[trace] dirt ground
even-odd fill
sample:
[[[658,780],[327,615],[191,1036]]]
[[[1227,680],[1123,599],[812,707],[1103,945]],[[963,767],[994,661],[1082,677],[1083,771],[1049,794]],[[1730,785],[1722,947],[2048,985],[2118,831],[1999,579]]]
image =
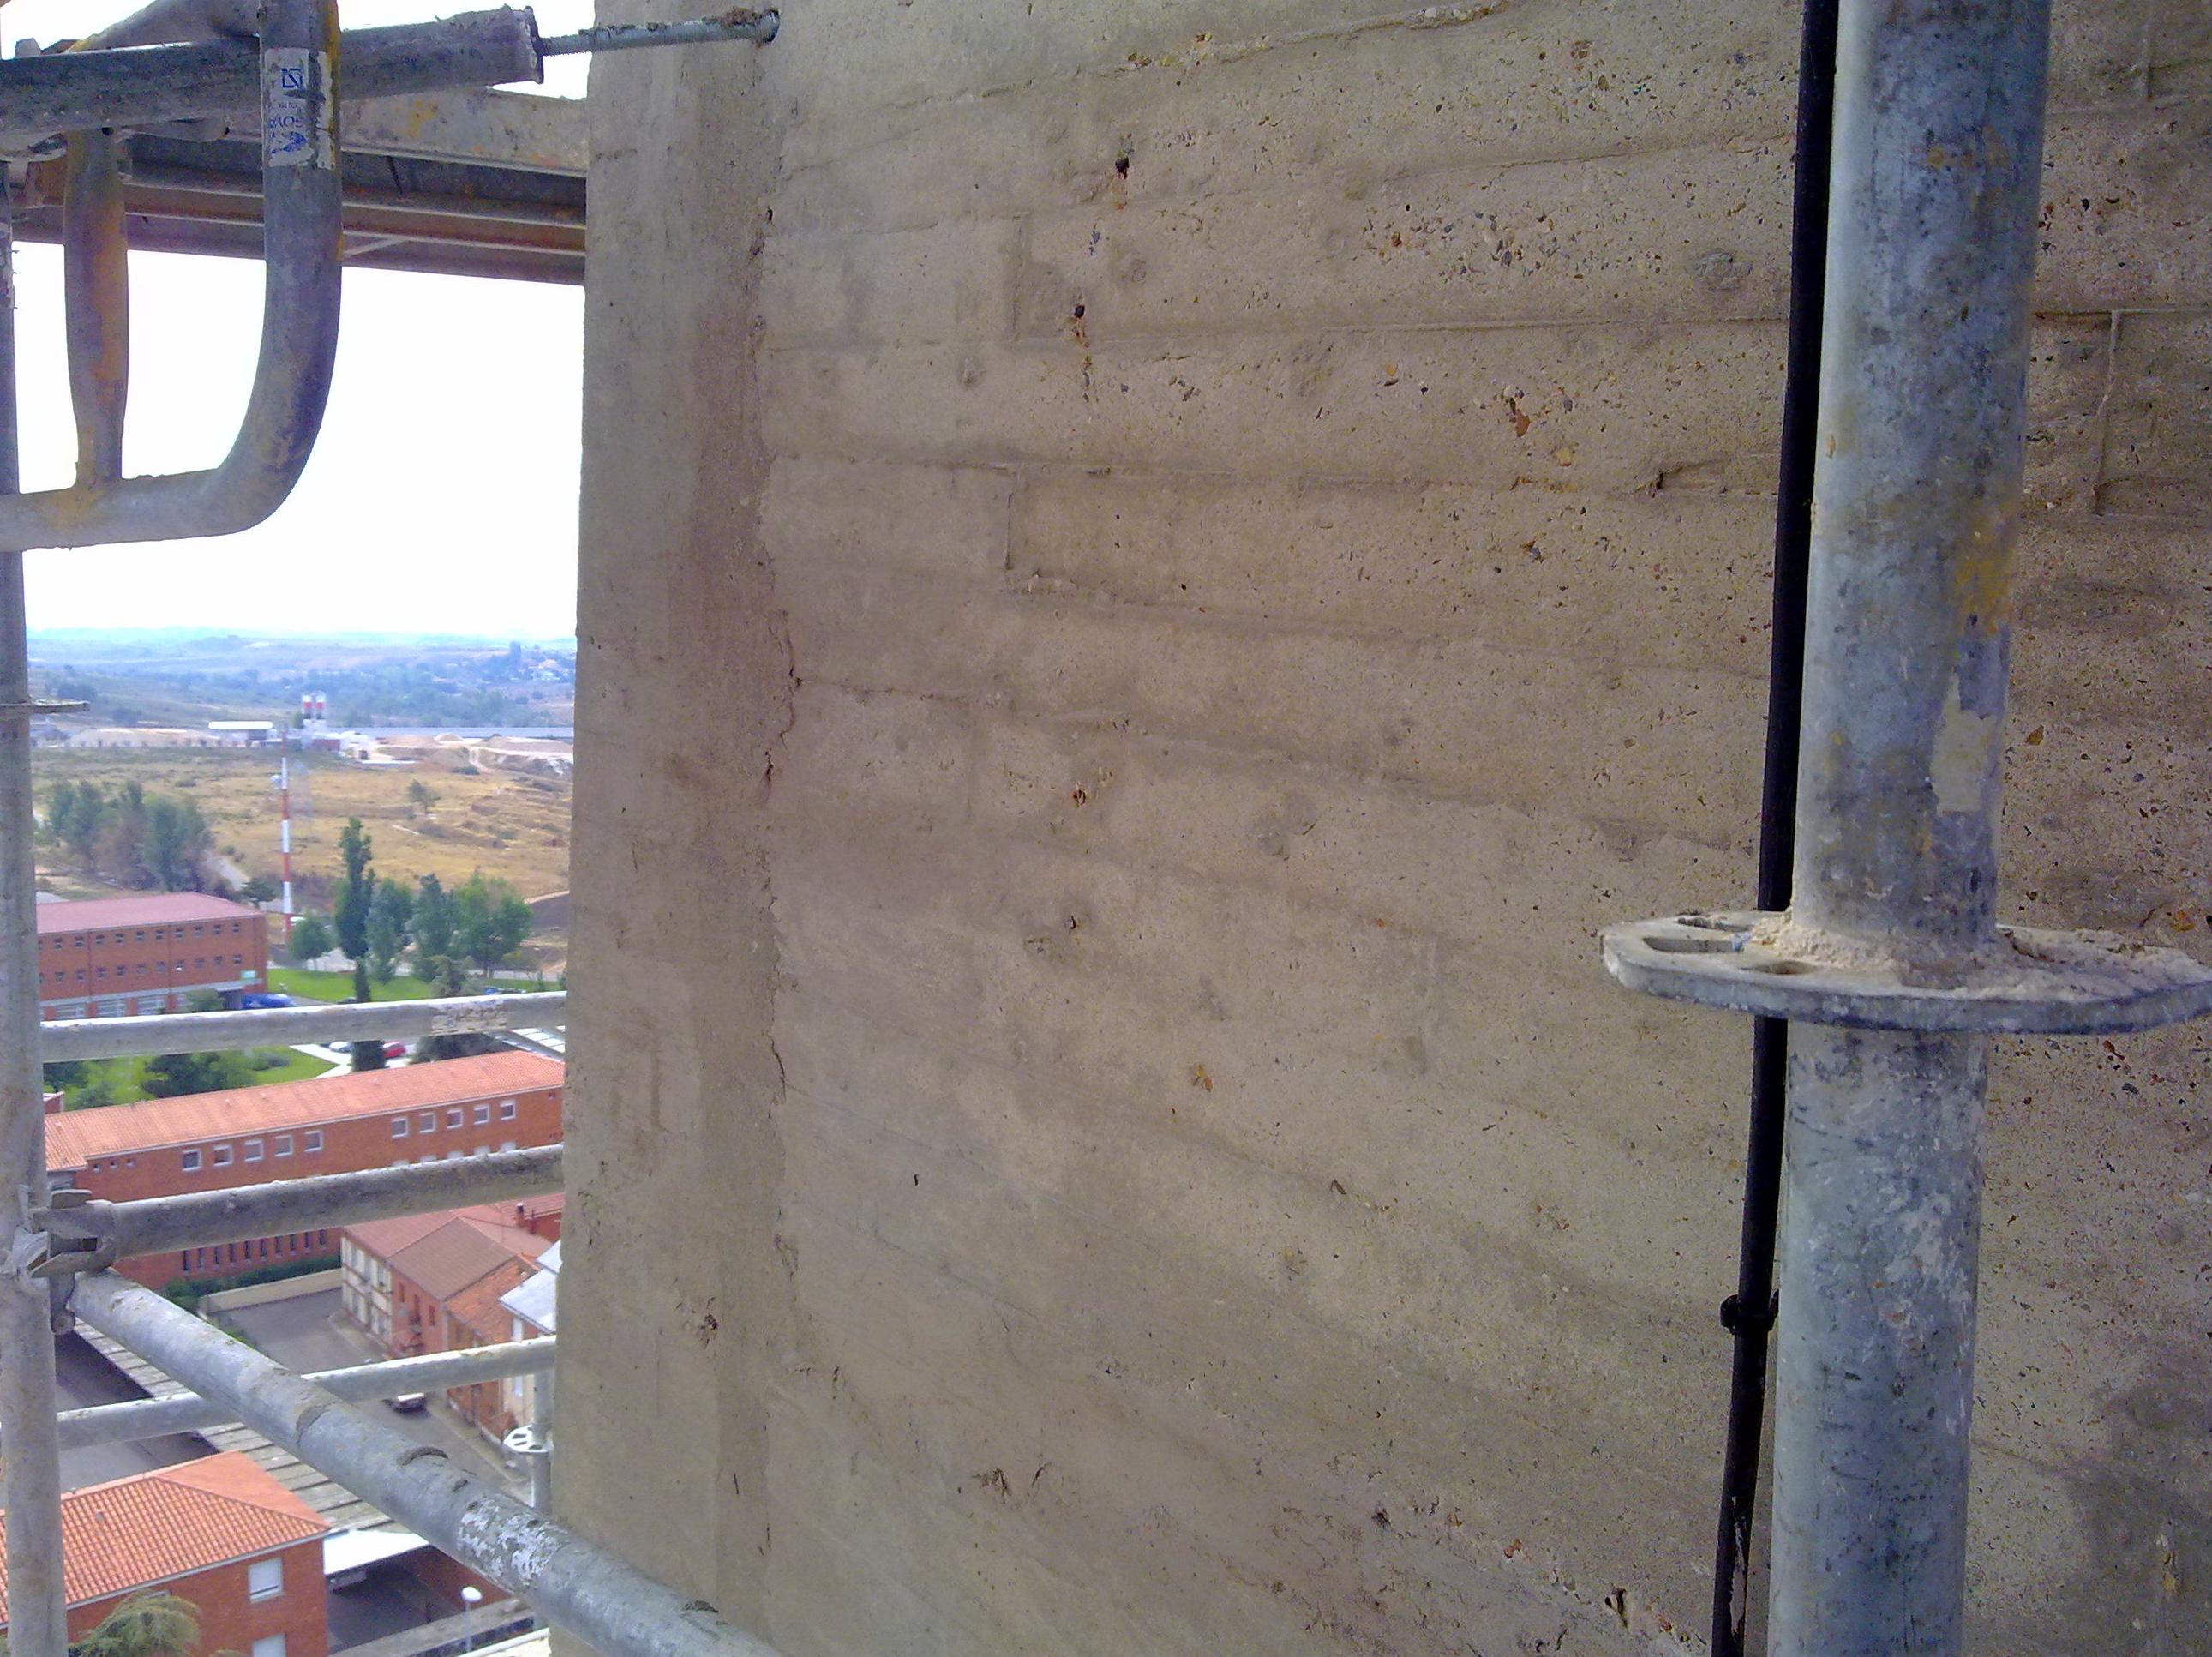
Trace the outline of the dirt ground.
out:
[[[477,869],[508,880],[528,899],[567,889],[572,786],[569,777],[499,767],[468,773],[461,756],[428,754],[412,768],[369,769],[322,756],[294,755],[292,770],[294,864],[304,907],[327,907],[327,883],[338,871],[337,838],[349,818],[359,815],[371,833],[375,868],[382,877],[408,879],[431,873],[450,886]],[[50,787],[61,779],[95,781],[111,790],[135,778],[150,791],[175,792],[197,802],[213,831],[216,850],[244,873],[276,878],[279,860],[276,755],[267,751],[216,749],[40,748],[34,752],[33,771],[41,812]],[[58,870],[47,884],[63,896],[92,895],[83,883]],[[427,813],[410,804],[409,784],[419,780],[436,796]],[[54,862],[51,848],[42,850],[41,864]]]

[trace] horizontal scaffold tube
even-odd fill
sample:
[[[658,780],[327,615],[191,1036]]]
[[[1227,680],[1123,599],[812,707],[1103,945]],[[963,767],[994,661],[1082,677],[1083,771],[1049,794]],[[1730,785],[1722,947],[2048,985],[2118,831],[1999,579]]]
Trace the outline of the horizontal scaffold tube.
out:
[[[124,1202],[61,1203],[34,1210],[31,1223],[50,1239],[51,1257],[36,1269],[46,1274],[92,1271],[127,1258],[483,1203],[518,1200],[562,1190],[562,1147],[556,1144],[420,1164],[289,1179],[252,1185]]]
[[[371,1039],[404,1039],[429,1035],[556,1027],[565,1020],[566,992],[556,992],[296,1007],[228,1012],[190,1013],[52,1021],[40,1025],[40,1059],[46,1063],[100,1058]]]
[[[734,1628],[703,1603],[683,1595],[459,1469],[445,1453],[364,1414],[149,1290],[109,1272],[80,1278],[72,1303],[79,1317],[195,1391],[236,1412],[237,1418],[370,1502],[465,1565],[517,1593],[547,1621],[607,1657],[776,1657],[774,1648]]]
[[[396,1359],[309,1374],[301,1378],[349,1402],[386,1399],[405,1394],[550,1372],[556,1358],[556,1338],[549,1336],[515,1342]],[[191,1392],[63,1411],[58,1417],[59,1442],[64,1452],[96,1445],[134,1441],[221,1427],[236,1421],[235,1412]]]
[[[13,59],[0,67],[0,133],[41,134],[98,128],[125,129],[206,118],[243,118],[261,103],[257,43],[246,38],[54,53]],[[337,40],[349,100],[538,80],[543,76],[534,21],[528,10],[499,9],[428,21],[346,31]]]

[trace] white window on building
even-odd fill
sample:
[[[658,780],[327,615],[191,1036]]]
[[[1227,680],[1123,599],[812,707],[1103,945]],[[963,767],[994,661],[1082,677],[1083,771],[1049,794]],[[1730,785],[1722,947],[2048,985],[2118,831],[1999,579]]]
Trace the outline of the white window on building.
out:
[[[479,1103],[474,1106],[473,1121],[475,1124],[481,1125],[489,1123],[491,1118],[489,1103]]]
[[[425,1134],[428,1134],[435,1131],[438,1124],[438,1114],[434,1110],[421,1112],[417,1123],[417,1131]]]
[[[252,1642],[251,1657],[285,1657],[285,1637],[282,1633],[258,1638]]]
[[[446,1160],[462,1160],[465,1154],[460,1149],[449,1150],[445,1154]]]
[[[499,1116],[501,1120],[511,1120],[515,1118],[517,1112],[517,1101],[510,1099],[501,1101],[499,1108]]]
[[[459,1129],[464,1125],[464,1112],[462,1107],[455,1106],[447,1110],[446,1125],[448,1130]]]
[[[258,1138],[251,1138],[243,1142],[243,1161],[247,1163],[259,1162],[264,1158],[264,1142]]]
[[[228,1144],[220,1144],[212,1148],[211,1157],[211,1166],[218,1167],[229,1166],[233,1160],[232,1148]]]
[[[198,1172],[202,1167],[202,1152],[196,1148],[182,1151],[180,1154],[180,1165],[184,1172]]]
[[[272,1148],[272,1155],[277,1158],[289,1157],[293,1153],[293,1136],[287,1134],[275,1136]]]
[[[435,1163],[441,1160],[435,1152],[422,1154],[417,1160],[419,1163],[423,1164]]]
[[[500,1149],[504,1152],[512,1152],[518,1148],[517,1141],[511,1139],[501,1142]]]
[[[283,1593],[283,1562],[280,1556],[251,1561],[248,1569],[248,1593],[250,1600],[259,1601],[276,1597]],[[256,1641],[254,1647],[254,1657],[263,1657],[264,1642]],[[276,1654],[281,1657],[282,1636],[276,1637]]]
[[[309,1130],[304,1133],[302,1148],[307,1154],[322,1151],[324,1142],[322,1131],[319,1130]]]
[[[409,1136],[409,1124],[405,1117],[395,1117],[391,1123],[391,1137],[396,1140]]]

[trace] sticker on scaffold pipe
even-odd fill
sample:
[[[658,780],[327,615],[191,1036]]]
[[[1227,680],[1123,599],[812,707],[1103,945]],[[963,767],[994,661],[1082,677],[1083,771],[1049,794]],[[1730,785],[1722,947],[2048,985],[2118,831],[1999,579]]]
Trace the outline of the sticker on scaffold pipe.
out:
[[[262,54],[262,76],[264,164],[269,167],[335,167],[335,148],[327,54],[304,48],[270,48]]]

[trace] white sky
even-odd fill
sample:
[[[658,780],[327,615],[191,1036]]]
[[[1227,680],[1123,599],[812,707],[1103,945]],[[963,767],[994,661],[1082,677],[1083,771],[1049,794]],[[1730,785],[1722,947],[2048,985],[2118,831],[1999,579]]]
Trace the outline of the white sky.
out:
[[[291,499],[264,525],[231,539],[28,554],[27,596],[32,628],[200,627],[266,633],[430,631],[533,637],[564,637],[574,631],[580,405],[581,289],[542,284],[349,269],[334,389],[316,451]],[[196,469],[219,460],[244,409],[258,336],[262,268],[258,261],[134,253],[131,259],[132,367],[125,468],[129,474]],[[70,481],[76,449],[64,358],[58,248],[18,247],[21,424],[24,488],[57,487]],[[137,9],[137,0],[4,0],[0,34],[6,42],[76,37]],[[343,27],[408,21],[481,6],[478,0],[341,0]],[[590,0],[555,0],[535,9],[547,34],[588,22]],[[547,89],[580,96],[586,58],[555,64]]]

